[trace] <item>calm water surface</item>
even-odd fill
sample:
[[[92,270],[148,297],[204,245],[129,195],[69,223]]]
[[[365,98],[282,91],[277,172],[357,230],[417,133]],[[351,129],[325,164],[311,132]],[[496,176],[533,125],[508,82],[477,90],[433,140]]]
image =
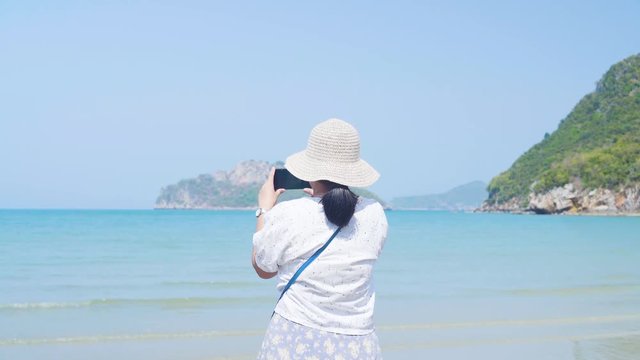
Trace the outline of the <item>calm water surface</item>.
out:
[[[251,236],[255,227],[253,212],[150,211],[0,210],[0,359],[252,359],[255,355],[277,296],[273,280],[259,280],[250,266]],[[640,217],[580,217],[397,211],[387,213],[390,226],[389,236],[376,270],[376,323],[386,359],[637,359],[640,354]]]

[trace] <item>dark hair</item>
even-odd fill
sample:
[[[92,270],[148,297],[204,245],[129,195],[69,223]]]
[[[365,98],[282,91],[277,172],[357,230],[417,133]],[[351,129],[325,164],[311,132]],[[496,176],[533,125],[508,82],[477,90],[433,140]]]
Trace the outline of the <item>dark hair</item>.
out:
[[[340,227],[346,226],[354,214],[358,196],[351,191],[347,186],[324,180],[319,181],[329,190],[322,196],[320,201],[323,206],[325,214],[330,222]]]

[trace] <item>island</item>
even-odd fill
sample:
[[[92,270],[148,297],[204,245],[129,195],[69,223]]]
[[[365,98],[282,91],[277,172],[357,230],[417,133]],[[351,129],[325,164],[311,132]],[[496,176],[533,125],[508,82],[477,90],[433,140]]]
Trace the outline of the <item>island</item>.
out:
[[[209,174],[202,174],[195,177],[181,180],[177,183],[163,187],[155,203],[154,209],[194,209],[213,210],[236,209],[257,209],[257,195],[260,188],[265,181],[271,167],[284,167],[283,161],[272,162],[256,160],[247,160],[239,163],[231,171],[218,170]],[[385,201],[375,194],[365,189],[353,188],[354,193],[360,196],[374,199],[381,203],[384,207],[388,207]],[[307,196],[302,190],[288,190],[280,196],[279,202]]]

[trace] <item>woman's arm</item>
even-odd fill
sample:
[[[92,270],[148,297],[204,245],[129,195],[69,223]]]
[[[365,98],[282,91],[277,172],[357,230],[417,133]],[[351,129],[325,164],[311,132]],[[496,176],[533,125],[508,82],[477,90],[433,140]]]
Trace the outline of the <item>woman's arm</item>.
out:
[[[267,272],[260,269],[256,263],[255,256],[255,250],[253,250],[252,255],[252,264],[254,269],[259,277],[263,279],[269,279],[277,275],[277,272]]]
[[[274,190],[274,178],[275,168],[272,168],[267,179],[260,189],[258,200],[259,207],[266,211],[270,210],[276,203],[278,198],[286,189],[282,189]],[[259,268],[255,259],[255,249],[252,250],[252,264],[256,272],[260,278],[267,279],[274,277],[278,272],[267,272]],[[256,232],[260,231],[264,226],[264,215],[262,214],[257,218],[256,227]]]

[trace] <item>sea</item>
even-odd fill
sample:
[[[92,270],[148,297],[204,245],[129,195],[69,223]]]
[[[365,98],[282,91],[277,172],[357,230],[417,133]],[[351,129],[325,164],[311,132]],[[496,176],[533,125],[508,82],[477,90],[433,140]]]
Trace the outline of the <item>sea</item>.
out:
[[[0,360],[65,359],[165,359],[202,360],[255,358],[278,295],[274,280],[259,280],[250,263],[252,234],[255,228],[255,215],[248,211],[109,210],[0,210]],[[389,234],[375,271],[376,301],[375,320],[385,359],[487,359],[552,360],[640,359],[640,217],[548,216],[450,212],[388,211]]]

